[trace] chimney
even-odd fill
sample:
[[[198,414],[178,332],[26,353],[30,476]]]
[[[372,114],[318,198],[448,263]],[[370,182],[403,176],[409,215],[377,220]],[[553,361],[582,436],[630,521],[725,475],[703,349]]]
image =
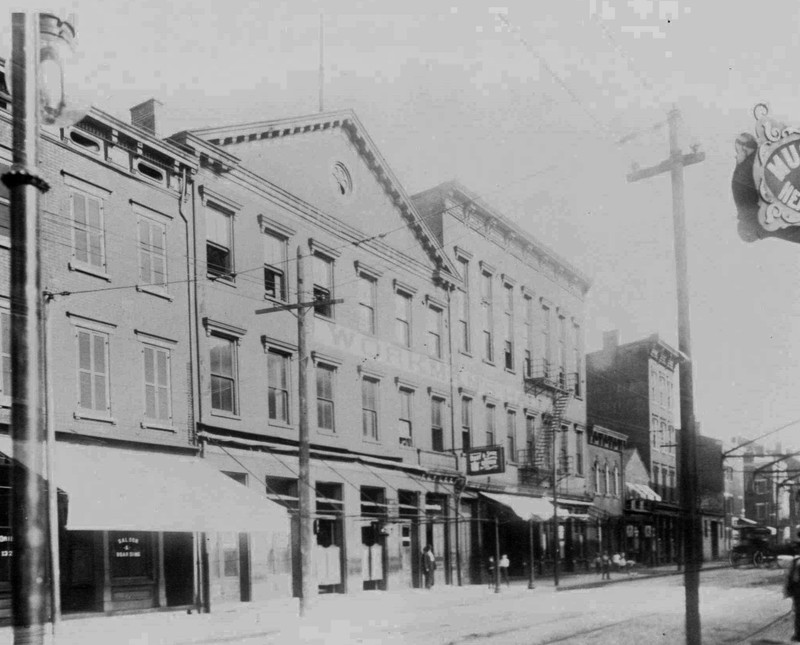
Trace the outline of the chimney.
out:
[[[135,106],[130,109],[132,125],[140,128],[159,138],[161,137],[159,126],[160,117],[163,104],[152,98],[144,102]]]
[[[619,343],[619,330],[614,330],[610,331],[603,332],[603,351],[613,351],[618,347]]]

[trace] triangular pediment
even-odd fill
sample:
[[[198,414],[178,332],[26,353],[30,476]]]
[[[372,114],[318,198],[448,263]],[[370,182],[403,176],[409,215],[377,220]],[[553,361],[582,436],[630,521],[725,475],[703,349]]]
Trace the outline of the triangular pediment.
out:
[[[346,110],[287,119],[196,130],[191,134],[237,157],[245,169],[283,189],[363,235],[364,241],[380,240],[414,260],[429,266],[444,281],[457,280],[457,272],[444,251],[428,220],[422,216],[379,152],[353,111]]]

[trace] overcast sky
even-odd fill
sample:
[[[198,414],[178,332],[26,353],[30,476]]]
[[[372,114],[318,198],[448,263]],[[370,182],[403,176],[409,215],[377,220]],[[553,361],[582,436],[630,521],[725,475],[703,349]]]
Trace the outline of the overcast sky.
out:
[[[319,14],[324,9],[325,109],[353,108],[410,194],[455,177],[585,272],[593,281],[586,308],[587,351],[599,348],[603,330],[619,329],[624,343],[656,332],[677,347],[671,192],[667,175],[628,185],[625,178],[633,161],[647,167],[667,156],[666,112],[676,104],[684,117],[683,145],[700,144],[707,160],[686,169],[686,207],[689,226],[692,338],[696,370],[696,412],[704,433],[722,438],[740,434],[754,436],[800,418],[800,285],[797,278],[800,248],[785,241],[767,240],[748,245],[739,240],[729,182],[734,163],[733,140],[740,131],[753,131],[752,107],[763,100],[778,117],[800,125],[800,67],[797,63],[799,5],[792,0],[735,3],[722,0],[596,0],[478,3],[403,1],[254,2],[77,0],[62,10],[76,13],[80,45],[79,83],[88,101],[126,121],[129,107],[152,96],[165,103],[165,132],[306,114],[318,112]],[[9,18],[0,17],[0,38],[8,55]],[[780,438],[800,446],[799,424]],[[623,146],[617,141],[634,131],[642,135]]]

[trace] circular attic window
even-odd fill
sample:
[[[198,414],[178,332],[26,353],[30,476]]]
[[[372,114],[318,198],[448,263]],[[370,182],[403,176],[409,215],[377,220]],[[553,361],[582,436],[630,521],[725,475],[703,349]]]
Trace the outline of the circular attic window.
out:
[[[350,195],[352,192],[353,187],[351,175],[346,166],[340,162],[334,164],[332,171],[332,176],[335,187],[339,195],[344,197]]]

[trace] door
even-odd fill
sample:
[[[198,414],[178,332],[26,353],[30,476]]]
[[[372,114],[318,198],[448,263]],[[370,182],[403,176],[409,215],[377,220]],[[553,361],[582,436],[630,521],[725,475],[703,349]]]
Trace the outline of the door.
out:
[[[98,571],[98,552],[96,548],[97,538],[103,533],[86,531],[63,531],[61,535],[61,584],[62,606],[63,612],[97,611],[101,608],[102,596],[98,584],[102,586],[102,576],[98,582],[98,572],[102,575],[102,561],[100,561]]]
[[[179,532],[165,532],[163,536],[164,560],[164,577],[166,597],[166,604],[170,607],[194,604],[193,538],[191,533]]]

